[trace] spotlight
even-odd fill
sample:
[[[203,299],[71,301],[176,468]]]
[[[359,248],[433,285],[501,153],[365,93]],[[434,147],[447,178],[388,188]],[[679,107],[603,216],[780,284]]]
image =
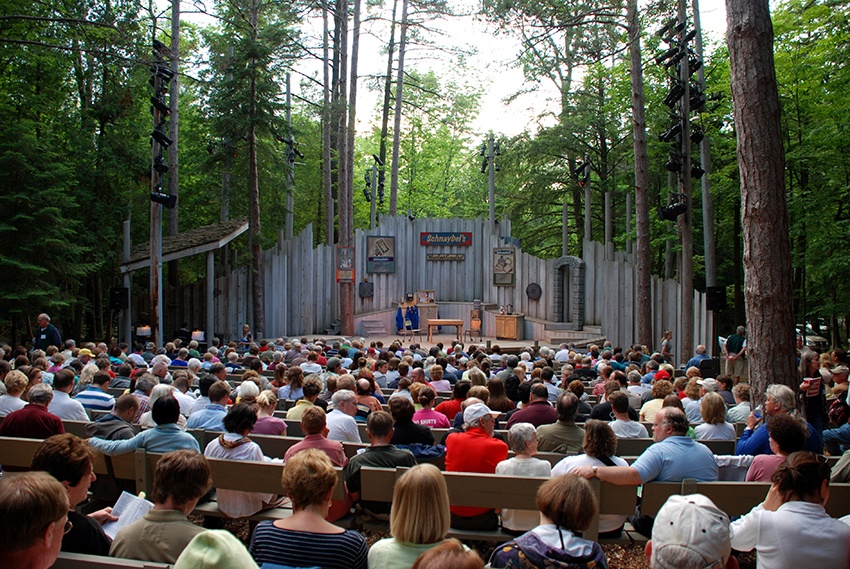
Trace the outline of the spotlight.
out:
[[[679,99],[683,97],[685,93],[685,89],[683,85],[677,82],[673,86],[663,100],[663,104],[669,107],[673,107]]]
[[[664,26],[656,31],[655,35],[659,37],[663,37],[670,29],[678,23],[675,18],[669,20]]]
[[[481,168],[481,173],[483,174],[487,173],[488,161],[489,163],[488,158],[485,157],[482,161]]]
[[[671,142],[681,133],[682,129],[682,123],[677,123],[669,128],[668,130],[663,133],[659,135],[659,142]]]
[[[364,186],[363,192],[366,202],[369,203],[371,202],[371,194],[369,190],[369,186],[365,187]]]
[[[371,181],[370,172],[367,170],[364,174],[365,183],[367,188],[371,188]]]
[[[683,202],[676,202],[678,203],[671,204],[665,207],[659,207],[658,210],[659,217],[664,220],[671,221],[676,221],[678,217],[687,212],[688,208],[687,204]]]
[[[693,58],[689,58],[688,65],[690,74],[697,72],[703,65],[702,59]]]
[[[676,55],[679,51],[679,47],[672,47],[655,58],[655,62],[660,65],[666,60]]]
[[[167,67],[160,65],[158,65],[156,69],[156,75],[160,78],[166,81],[170,81],[173,77],[176,74]]]
[[[687,43],[694,39],[697,33],[697,29],[693,29],[684,37],[682,41],[683,43]]]
[[[161,98],[151,96],[150,100],[154,108],[161,112],[161,113],[166,114],[170,113],[170,108]]]
[[[162,174],[168,173],[169,168],[168,164],[164,160],[162,156],[156,156],[154,160],[153,166],[156,171]]]
[[[704,138],[704,132],[701,127],[695,125],[692,129],[690,138],[692,143],[699,144]]]
[[[677,54],[673,56],[670,60],[663,64],[665,69],[670,69],[673,65],[677,65],[685,56],[687,52],[681,49]]]
[[[501,155],[500,146],[499,142],[497,140],[494,144],[494,154],[495,156],[499,156]]]
[[[384,161],[380,159],[380,158],[377,154],[373,154],[372,156],[378,166],[384,166]]]
[[[692,94],[689,100],[689,107],[691,111],[695,111],[700,109],[704,106],[706,101],[705,96],[701,93],[697,92]]]
[[[412,211],[413,210],[408,210],[407,217],[410,222],[414,221],[415,217],[415,216]]]
[[[691,177],[696,179],[700,179],[705,173],[705,172],[701,167],[699,163],[693,163],[691,170]]]
[[[151,192],[150,197],[151,201],[160,204],[169,209],[173,209],[176,205],[177,201],[177,196],[163,193],[160,191]],[[162,189],[158,185],[156,189]]]
[[[479,155],[482,156],[482,157],[487,155],[487,144],[483,142],[479,150]]]
[[[174,142],[169,137],[159,130],[154,130],[151,134],[152,138],[162,146],[167,148]]]
[[[677,155],[671,154],[665,164],[665,169],[670,172],[681,172],[682,164],[679,156]]]

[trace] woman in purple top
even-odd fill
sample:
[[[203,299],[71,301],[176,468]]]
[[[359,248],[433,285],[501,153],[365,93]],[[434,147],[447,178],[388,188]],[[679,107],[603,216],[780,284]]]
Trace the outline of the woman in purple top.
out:
[[[258,417],[251,434],[257,434],[278,435],[282,436],[286,435],[286,423],[281,419],[273,416],[275,410],[277,406],[278,399],[272,390],[265,390],[257,397],[258,411]]]

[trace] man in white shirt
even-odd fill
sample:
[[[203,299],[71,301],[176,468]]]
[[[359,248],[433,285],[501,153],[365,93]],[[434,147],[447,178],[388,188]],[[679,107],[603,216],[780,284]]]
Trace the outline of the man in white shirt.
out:
[[[631,420],[628,415],[629,403],[629,398],[627,394],[621,391],[616,391],[609,396],[608,401],[611,403],[612,413],[616,419],[609,424],[618,438],[648,438],[649,436],[645,427],[639,422]]]
[[[554,357],[555,361],[564,362],[568,362],[570,358],[569,357],[569,349],[567,343],[563,343],[559,345],[559,350]]]
[[[335,392],[332,398],[333,409],[327,416],[328,439],[344,442],[361,442],[359,431],[354,416],[357,412],[357,400],[354,391],[343,389]]]
[[[83,421],[88,422],[89,418],[82,404],[69,396],[74,386],[74,374],[72,370],[67,369],[57,371],[54,376],[53,397],[48,407],[48,411],[63,420]]]

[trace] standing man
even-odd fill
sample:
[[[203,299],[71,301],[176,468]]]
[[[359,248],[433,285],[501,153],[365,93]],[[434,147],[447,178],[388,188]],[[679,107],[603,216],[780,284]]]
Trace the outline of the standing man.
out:
[[[738,326],[735,334],[731,334],[727,339],[724,345],[724,354],[726,361],[726,374],[732,376],[736,385],[740,381],[742,377],[746,377],[746,360],[745,356],[746,348],[746,330],[744,326]]]
[[[34,349],[46,350],[50,346],[62,347],[61,335],[56,327],[50,323],[50,318],[46,313],[38,314],[37,321],[37,328],[35,337],[33,339],[33,345]]]

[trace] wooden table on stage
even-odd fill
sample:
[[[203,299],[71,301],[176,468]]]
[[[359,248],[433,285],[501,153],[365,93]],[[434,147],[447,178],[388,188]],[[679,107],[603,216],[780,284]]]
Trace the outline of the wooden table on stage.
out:
[[[457,319],[430,319],[427,321],[429,338],[429,343],[433,343],[433,329],[442,326],[455,326],[457,330],[458,340],[462,341],[464,321]]]

